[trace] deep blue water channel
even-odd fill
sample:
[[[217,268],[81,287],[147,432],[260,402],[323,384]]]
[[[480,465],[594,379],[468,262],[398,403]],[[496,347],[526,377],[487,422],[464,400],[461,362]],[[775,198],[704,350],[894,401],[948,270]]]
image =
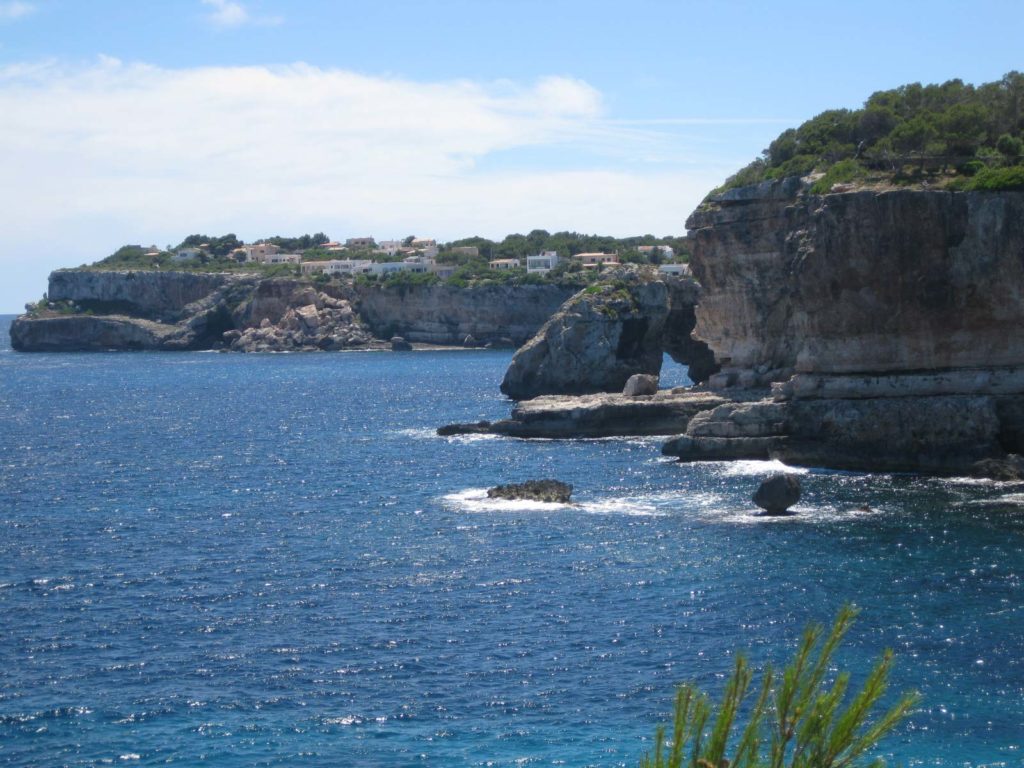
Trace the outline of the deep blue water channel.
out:
[[[504,417],[510,406],[496,391],[508,352],[450,352],[245,355],[202,353],[25,355],[0,351],[0,765],[433,766],[634,766],[682,680],[718,690],[737,650],[746,650],[756,664],[786,658],[807,621],[827,622],[845,600],[864,608],[840,658],[859,678],[885,646],[897,650],[894,690],[918,688],[924,703],[880,751],[891,763],[919,766],[1018,766],[1024,759],[1024,609],[1024,490],[1020,486],[811,470],[795,519],[753,518],[750,494],[773,465],[758,462],[679,465],[661,459],[658,440],[550,441],[434,437],[440,423]],[[480,495],[491,484],[548,476],[574,483],[579,504],[568,508],[486,503]]]

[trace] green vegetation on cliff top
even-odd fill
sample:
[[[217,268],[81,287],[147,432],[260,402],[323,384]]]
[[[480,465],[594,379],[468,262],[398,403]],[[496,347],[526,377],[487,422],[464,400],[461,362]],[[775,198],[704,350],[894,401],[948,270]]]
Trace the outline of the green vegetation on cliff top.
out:
[[[924,85],[916,83],[874,93],[859,110],[838,109],[827,111],[779,135],[758,158],[728,179],[720,190],[788,177],[821,174],[812,187],[814,193],[828,192],[836,184],[922,184],[957,190],[987,190],[1024,189],[1024,74],[1014,71],[995,82],[974,86],[957,79],[940,84]]]

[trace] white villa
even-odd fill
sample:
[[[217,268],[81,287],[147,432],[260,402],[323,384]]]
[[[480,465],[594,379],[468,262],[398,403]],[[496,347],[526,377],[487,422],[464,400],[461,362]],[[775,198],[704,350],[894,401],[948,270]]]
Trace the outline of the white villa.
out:
[[[509,270],[519,268],[521,265],[520,259],[497,259],[489,262],[490,269],[495,270]]]
[[[527,272],[531,274],[545,274],[555,267],[559,262],[559,257],[557,251],[543,251],[537,255],[527,256],[526,263]]]
[[[588,253],[580,253],[573,257],[581,262],[584,268],[599,268],[605,265],[619,266],[618,254],[611,254],[596,252],[590,252]]]
[[[369,272],[373,262],[369,260],[354,260],[350,259],[340,260],[335,259],[324,261],[308,261],[300,263],[302,274],[307,275],[318,273],[323,273],[329,275],[345,274],[349,275]]]
[[[424,273],[428,271],[426,263],[420,263],[403,261],[401,262],[376,262],[371,264],[369,271],[370,274],[381,276],[397,272],[405,271],[415,273]]]

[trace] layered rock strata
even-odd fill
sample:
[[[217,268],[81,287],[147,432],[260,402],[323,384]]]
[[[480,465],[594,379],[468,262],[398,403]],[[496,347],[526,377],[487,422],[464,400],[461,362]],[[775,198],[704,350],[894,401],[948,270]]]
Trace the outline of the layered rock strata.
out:
[[[710,386],[726,395],[736,387],[764,387],[761,402],[719,408],[691,420],[684,435],[666,444],[665,452],[685,459],[778,458],[791,463],[854,469],[967,473],[976,462],[1024,452],[1024,341],[1017,331],[1024,319],[1024,193],[962,193],[896,190],[811,196],[800,179],[736,189],[711,198],[687,221],[694,239],[693,269],[703,288],[694,334],[709,344],[723,370],[709,379]]]
[[[525,285],[519,286],[489,285],[462,287],[439,284],[420,286],[358,286],[355,300],[361,318],[376,337],[388,339],[398,334],[409,342],[448,345],[463,345],[467,337],[472,337],[474,346],[520,346],[542,326],[574,292],[571,288],[555,285]]]

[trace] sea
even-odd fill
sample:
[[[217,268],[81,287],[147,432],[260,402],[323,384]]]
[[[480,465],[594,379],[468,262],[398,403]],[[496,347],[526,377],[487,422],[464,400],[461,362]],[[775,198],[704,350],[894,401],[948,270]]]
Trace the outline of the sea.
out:
[[[805,492],[792,518],[758,518],[750,497],[763,477],[788,468],[773,462],[674,463],[662,457],[657,438],[559,441],[435,436],[439,424],[505,417],[511,405],[497,390],[511,353],[502,350],[284,354],[154,353],[21,354],[10,351],[7,318],[0,321],[0,766],[635,766],[670,713],[675,688],[688,681],[717,696],[739,652],[757,668],[786,661],[807,623],[828,623],[844,603],[862,610],[836,660],[857,685],[886,647],[896,652],[888,703],[902,691],[919,690],[921,704],[874,752],[893,766],[1021,766],[1024,759],[1024,485],[797,468]],[[573,505],[489,501],[485,489],[496,484],[551,477],[574,485]]]

